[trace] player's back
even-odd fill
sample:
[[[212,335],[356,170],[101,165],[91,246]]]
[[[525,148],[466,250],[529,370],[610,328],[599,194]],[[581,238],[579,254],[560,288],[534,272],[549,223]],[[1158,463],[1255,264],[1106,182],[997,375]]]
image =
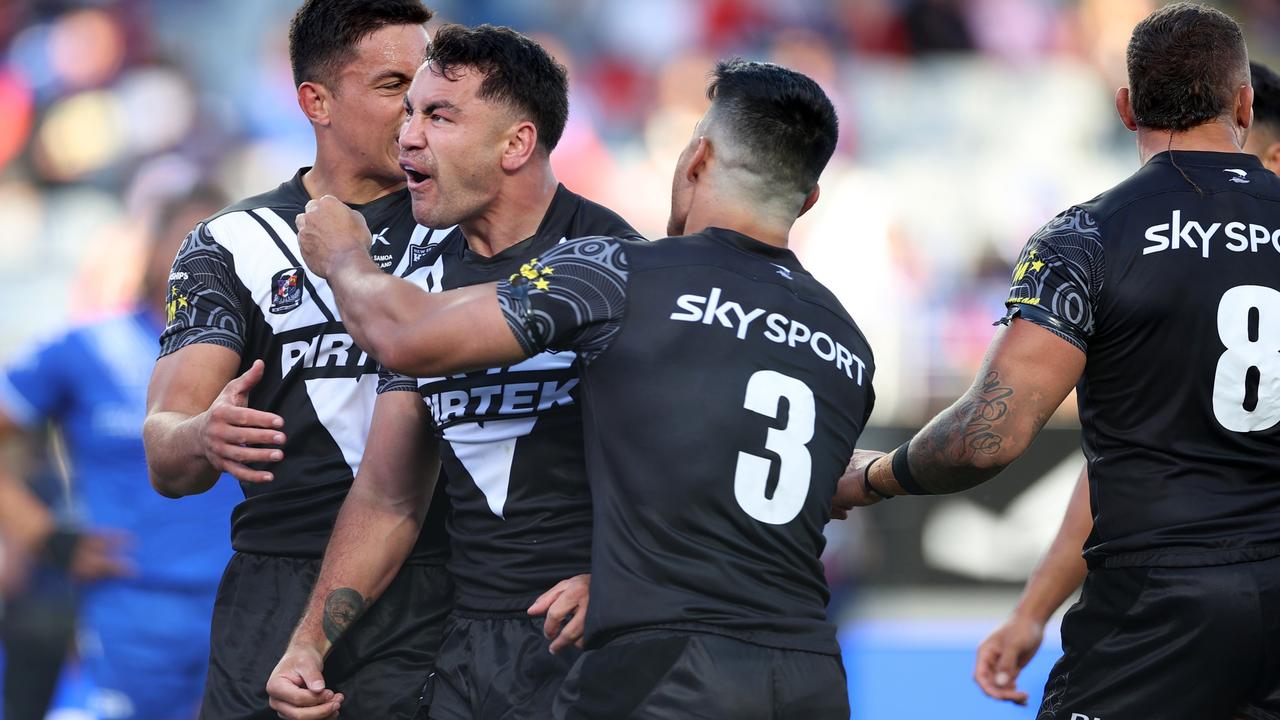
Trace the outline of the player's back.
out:
[[[1087,553],[1093,564],[1185,566],[1230,563],[1280,555],[1280,180],[1250,155],[1201,152],[1160,153],[1125,183],[1081,207],[1097,224],[1091,235],[1100,252],[1085,264],[1094,266],[1093,325],[1079,398],[1093,491],[1095,529]]]
[[[872,407],[872,358],[865,339],[835,298],[803,269],[792,253],[727,230],[713,228],[698,234],[645,244],[625,243],[627,312],[611,344],[582,370],[588,458],[595,512],[592,606],[588,621],[588,643],[595,646],[629,630],[660,627],[710,631],[769,646],[835,653],[834,630],[824,619],[828,594],[819,558],[832,495]]]

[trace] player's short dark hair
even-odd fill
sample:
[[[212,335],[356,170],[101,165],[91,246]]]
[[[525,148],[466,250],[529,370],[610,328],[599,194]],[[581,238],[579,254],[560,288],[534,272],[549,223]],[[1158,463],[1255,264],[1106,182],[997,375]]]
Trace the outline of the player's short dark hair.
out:
[[[365,37],[387,26],[404,25],[424,25],[434,14],[418,0],[305,0],[293,17],[289,33],[289,53],[295,87],[307,82],[316,82],[336,91],[333,79],[342,66],[353,58],[357,46]]]
[[[427,59],[434,71],[451,80],[455,80],[468,68],[484,75],[478,93],[479,98],[507,104],[518,112],[527,115],[537,130],[538,142],[549,152],[555,148],[563,133],[568,117],[568,82],[566,69],[535,41],[509,28],[486,24],[473,27],[451,24],[438,29],[431,43]]]
[[[835,149],[838,136],[838,119],[832,103],[816,82],[803,74],[775,64],[732,59],[717,62],[706,94],[712,102],[713,121],[723,126],[743,152],[740,161],[754,174],[767,178],[781,190],[791,189],[806,194],[812,190]]]
[[[1236,91],[1245,81],[1248,62],[1247,51],[1241,28],[1230,16],[1214,8],[1189,2],[1179,2],[1156,10],[1135,27],[1127,49],[1127,64],[1131,100],[1137,124],[1149,129],[1183,131],[1227,115],[1233,108]]]
[[[1269,68],[1257,62],[1250,62],[1250,68],[1253,88],[1255,92],[1253,106],[1255,124],[1263,126],[1268,130],[1274,133],[1280,134],[1280,76]]]

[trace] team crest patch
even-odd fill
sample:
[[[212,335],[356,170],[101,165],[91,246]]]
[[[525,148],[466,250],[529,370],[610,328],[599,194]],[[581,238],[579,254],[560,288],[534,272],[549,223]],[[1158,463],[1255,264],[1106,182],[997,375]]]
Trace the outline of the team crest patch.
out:
[[[299,267],[292,267],[281,271],[274,275],[271,285],[272,291],[269,311],[274,314],[282,314],[290,312],[300,306],[302,300],[304,277],[304,270]]]
[[[411,266],[417,266],[420,262],[429,252],[432,246],[428,245],[410,245],[411,261]]]

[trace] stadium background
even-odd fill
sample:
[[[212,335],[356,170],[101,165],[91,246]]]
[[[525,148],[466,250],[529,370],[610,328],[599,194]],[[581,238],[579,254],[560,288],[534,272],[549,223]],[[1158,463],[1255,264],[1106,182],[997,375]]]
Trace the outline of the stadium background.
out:
[[[796,227],[795,246],[805,264],[843,300],[876,349],[878,406],[862,446],[889,449],[967,387],[999,315],[1012,261],[1028,235],[1062,208],[1096,194],[1136,169],[1136,153],[1112,106],[1112,91],[1124,82],[1123,50],[1133,24],[1160,3],[1143,0],[435,0],[438,21],[507,24],[536,37],[569,66],[572,86],[570,125],[552,160],[568,187],[613,208],[652,238],[663,234],[673,161],[704,106],[704,78],[715,58],[732,55],[776,61],[807,72],[823,85],[841,113],[840,147],[822,179],[823,199]],[[93,319],[127,306],[140,271],[142,230],[157,198],[208,177],[236,198],[274,187],[311,158],[312,136],[293,99],[285,34],[296,0],[0,0],[0,359],[68,323]],[[1074,403],[1067,403],[1029,454],[998,480],[962,497],[886,503],[829,527],[828,567],[845,649],[854,717],[866,720],[909,718],[1031,718],[1035,712],[986,700],[969,679],[974,647],[1012,606],[1020,584],[1055,531],[1080,462]],[[1280,63],[1280,1],[1216,2],[1244,24],[1254,60]],[[1022,679],[1035,704],[1057,650],[1056,629],[1049,630],[1044,649]],[[69,720],[82,692],[71,674],[58,702]]]

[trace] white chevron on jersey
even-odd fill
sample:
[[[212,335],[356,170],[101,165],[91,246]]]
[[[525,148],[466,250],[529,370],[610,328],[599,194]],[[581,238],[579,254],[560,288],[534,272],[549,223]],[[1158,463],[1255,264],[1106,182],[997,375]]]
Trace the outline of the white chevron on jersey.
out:
[[[448,432],[467,437],[467,440],[451,442],[451,447],[456,457],[463,463],[476,485],[484,495],[491,510],[499,517],[504,517],[504,510],[509,490],[511,472],[517,439],[531,434],[538,417],[461,424],[450,428]]]

